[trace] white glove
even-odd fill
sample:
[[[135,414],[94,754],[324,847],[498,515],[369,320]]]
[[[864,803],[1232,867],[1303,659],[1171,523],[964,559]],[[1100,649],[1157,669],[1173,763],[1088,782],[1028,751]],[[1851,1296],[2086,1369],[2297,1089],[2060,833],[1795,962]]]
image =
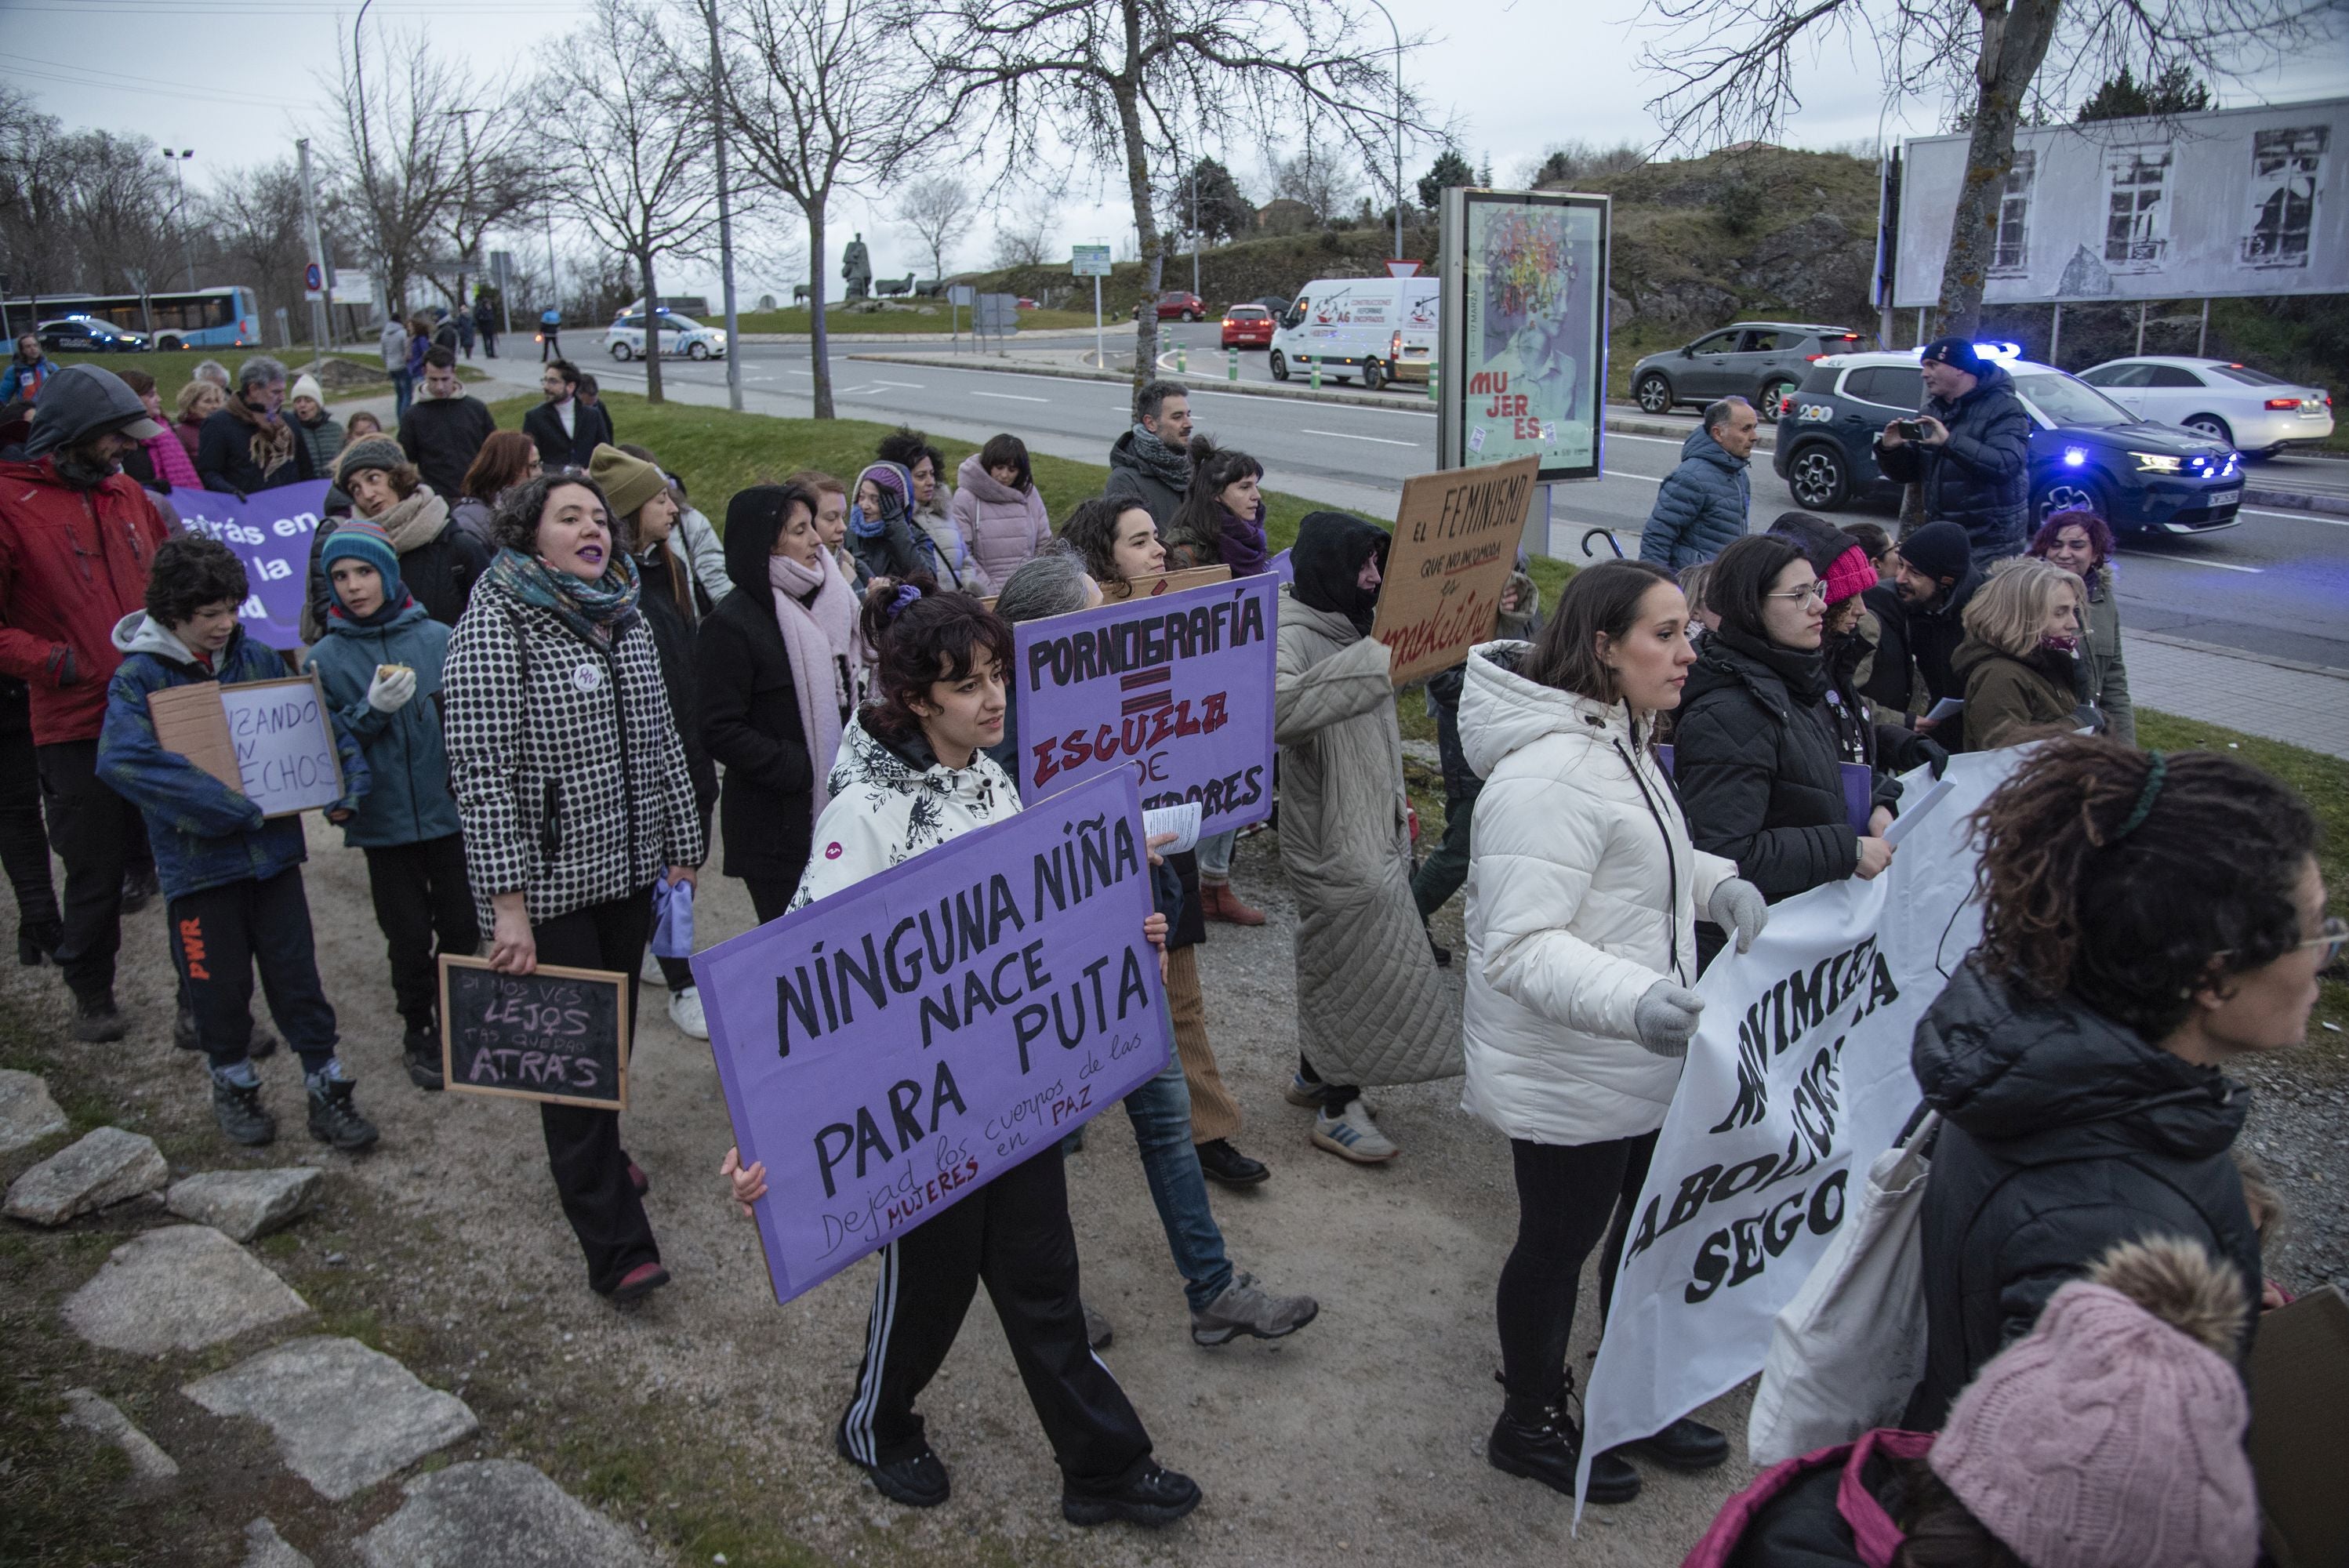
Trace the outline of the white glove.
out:
[[[1684,1056],[1705,1004],[1702,996],[1670,981],[1657,981],[1635,1004],[1634,1027],[1638,1043],[1657,1056],[1675,1058]]]
[[[378,670],[367,692],[368,707],[380,713],[388,714],[397,712],[414,697],[417,687],[417,677],[414,669],[381,666]]]
[[[1733,878],[1720,883],[1710,900],[1705,917],[1726,932],[1734,932],[1736,952],[1746,953],[1767,924],[1767,903],[1758,888],[1745,880]]]

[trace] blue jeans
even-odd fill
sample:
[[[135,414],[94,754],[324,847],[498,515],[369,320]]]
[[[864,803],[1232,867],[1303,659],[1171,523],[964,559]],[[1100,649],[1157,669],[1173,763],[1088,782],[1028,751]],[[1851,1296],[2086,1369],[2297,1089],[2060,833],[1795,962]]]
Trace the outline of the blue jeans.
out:
[[[1227,882],[1237,834],[1237,830],[1229,830],[1216,834],[1204,836],[1198,841],[1197,849],[1199,869],[1202,878],[1213,883]]]
[[[1179,1059],[1171,1051],[1165,1070],[1127,1096],[1124,1103],[1133,1129],[1145,1176],[1174,1261],[1185,1280],[1185,1295],[1194,1311],[1206,1306],[1229,1284],[1233,1274],[1220,1230],[1211,1212],[1206,1190],[1192,1140],[1190,1097]]]
[[[405,368],[389,371],[389,376],[395,393],[395,423],[403,418],[410,405],[413,388],[413,378]]]

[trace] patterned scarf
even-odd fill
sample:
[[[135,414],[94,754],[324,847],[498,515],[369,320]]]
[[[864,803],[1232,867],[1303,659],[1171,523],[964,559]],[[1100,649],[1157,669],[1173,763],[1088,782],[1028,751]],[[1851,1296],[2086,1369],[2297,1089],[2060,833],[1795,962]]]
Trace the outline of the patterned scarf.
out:
[[[248,457],[266,483],[295,459],[293,428],[283,418],[268,415],[246,403],[240,395],[232,395],[225,403],[234,418],[251,431],[248,443]]]
[[[554,613],[578,635],[596,645],[605,645],[624,635],[637,621],[640,583],[635,561],[624,551],[612,553],[604,577],[590,584],[509,547],[501,549],[490,570],[489,580],[520,603]]]
[[[1131,454],[1171,489],[1179,493],[1186,492],[1191,479],[1192,466],[1187,453],[1174,450],[1164,444],[1155,433],[1138,422],[1132,427]]]

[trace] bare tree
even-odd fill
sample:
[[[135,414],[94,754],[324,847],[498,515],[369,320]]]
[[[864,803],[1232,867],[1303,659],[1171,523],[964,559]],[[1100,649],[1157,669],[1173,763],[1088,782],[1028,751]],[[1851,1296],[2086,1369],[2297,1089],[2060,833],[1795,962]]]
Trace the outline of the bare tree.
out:
[[[212,193],[201,202],[199,220],[222,261],[232,266],[238,276],[254,280],[264,316],[281,305],[295,315],[304,296],[297,284],[308,254],[298,171],[289,160],[233,170],[216,179]]]
[[[1036,172],[1058,142],[1093,165],[1123,176],[1149,295],[1162,287],[1164,243],[1155,210],[1153,168],[1176,160],[1178,147],[1228,142],[1240,124],[1263,136],[1282,123],[1326,124],[1374,165],[1392,133],[1397,98],[1390,49],[1371,39],[1352,0],[895,0],[897,33],[913,40],[926,59],[936,86],[926,84],[901,118],[920,129],[947,128],[966,144],[984,146],[1002,181]],[[1143,310],[1136,322],[1135,377],[1147,378],[1156,359],[1157,315]],[[1416,103],[1407,96],[1400,106],[1411,129],[1422,129]]]
[[[16,289],[28,294],[68,288],[77,262],[65,218],[71,181],[63,156],[64,132],[57,118],[37,111],[29,97],[11,87],[0,84],[0,268],[7,272]]]
[[[488,233],[544,206],[547,197],[546,170],[535,154],[540,139],[533,119],[537,108],[512,72],[479,86],[454,75],[449,86],[463,98],[440,111],[458,125],[458,161],[450,199],[436,227],[450,239],[460,265],[451,282],[434,278],[458,311],[466,309],[465,279],[487,268],[481,247]]]
[[[1711,0],[1649,0],[1645,25],[1660,35],[1641,57],[1665,85],[1651,104],[1671,140],[1691,145],[1774,134],[1801,102],[1795,89],[1796,68],[1833,41],[1873,43],[1882,58],[1887,96],[1947,95],[1970,127],[1968,166],[1953,220],[1939,302],[1940,331],[1968,335],[1977,330],[2002,186],[2013,160],[2014,132],[2026,108],[2063,102],[2130,62],[2190,66],[2209,77],[2240,80],[2247,71],[2330,36],[2344,13],[2336,0],[1764,0],[1751,7],[1726,8]]]
[[[71,178],[60,218],[78,260],[77,270],[83,286],[98,293],[120,293],[127,285],[125,268],[141,269],[159,275],[180,256],[179,247],[170,243],[173,189],[153,143],[143,138],[122,137],[100,129],[68,134],[57,151]]]
[[[1309,140],[1297,155],[1285,159],[1268,152],[1266,162],[1272,198],[1294,200],[1309,207],[1316,222],[1326,226],[1333,217],[1355,203],[1362,190],[1352,170]]]
[[[1053,242],[1059,221],[1057,207],[1048,196],[1033,192],[1020,200],[1017,210],[999,219],[992,259],[997,269],[1042,265],[1052,260]]]
[[[446,111],[465,106],[472,86],[435,55],[423,34],[379,34],[373,50],[357,38],[338,46],[338,79],[329,86],[342,116],[325,141],[326,162],[339,181],[331,206],[337,230],[355,236],[383,279],[388,304],[396,315],[406,311],[409,284],[427,269],[441,246],[438,235],[461,187],[464,166],[459,121]]]
[[[645,62],[670,57],[660,14],[641,0],[611,0],[590,25],[566,40],[532,92],[536,100],[564,105],[562,113],[540,118],[541,155],[555,200],[585,223],[602,246],[632,258],[640,274],[646,317],[647,397],[663,402],[656,263],[663,256],[703,253],[717,232],[717,199],[709,123],[692,91],[697,82],[646,68]]]
[[[900,193],[896,220],[920,240],[932,257],[932,278],[944,278],[943,257],[949,246],[962,236],[972,211],[973,198],[968,187],[959,179],[950,175],[937,175],[913,181]]]

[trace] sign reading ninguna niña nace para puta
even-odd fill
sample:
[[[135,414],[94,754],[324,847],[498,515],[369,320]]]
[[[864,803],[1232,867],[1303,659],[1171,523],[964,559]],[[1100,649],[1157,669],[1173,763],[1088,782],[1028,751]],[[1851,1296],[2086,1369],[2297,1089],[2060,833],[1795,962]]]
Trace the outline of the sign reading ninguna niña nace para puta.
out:
[[[724,1092],[744,1164],[764,1161],[770,1193],[753,1207],[778,1299],[798,1295],[1057,1141],[1162,1070],[1171,1050],[1156,953],[1143,933],[1153,904],[1134,776],[1123,769],[1092,779],[693,957]]]

